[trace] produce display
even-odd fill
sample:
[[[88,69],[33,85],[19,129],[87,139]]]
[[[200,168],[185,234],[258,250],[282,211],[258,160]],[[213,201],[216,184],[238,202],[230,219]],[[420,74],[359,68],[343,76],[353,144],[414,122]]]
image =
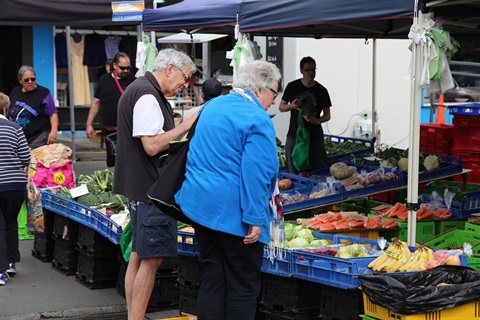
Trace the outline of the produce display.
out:
[[[369,148],[364,145],[365,144],[358,143],[351,141],[345,141],[337,143],[334,143],[331,138],[327,136],[327,137],[324,138],[324,143],[327,155],[328,156],[330,157],[343,154],[349,154],[353,152],[363,150]]]
[[[377,258],[370,263],[369,263],[368,267],[375,271],[390,272],[396,272],[409,261],[412,255],[409,248],[407,243],[400,240],[396,238],[393,238],[391,243],[385,251]]]
[[[382,221],[380,219],[372,218],[368,218],[356,212],[326,212],[328,213],[320,214],[312,218],[304,219],[297,219],[297,223],[304,225],[314,230],[321,231],[342,230],[346,230],[364,228],[370,229],[387,228],[393,228],[397,226],[396,222],[394,220]],[[373,222],[375,219],[379,224]]]
[[[105,209],[107,214],[115,214],[126,210],[127,201],[123,196],[113,193],[113,173],[108,169],[95,171],[92,175],[81,174],[78,178],[78,186],[86,185],[88,192],[87,194],[75,198],[74,200],[78,202],[97,209]],[[64,186],[55,192],[61,196],[69,199],[73,199],[69,189]]]
[[[434,219],[436,218],[441,219],[447,219],[452,217],[452,213],[450,209],[446,208],[442,208],[435,204],[422,203],[419,210],[416,212],[416,216],[417,220],[421,220]],[[408,211],[405,205],[399,202],[397,202],[394,206],[388,207],[377,211],[383,216],[391,218],[397,218],[406,221],[408,218]]]
[[[328,241],[324,239],[316,239],[309,228],[302,225],[297,225],[290,223],[284,223],[285,235],[285,248],[304,248],[309,247],[313,248],[320,247],[328,245]]]

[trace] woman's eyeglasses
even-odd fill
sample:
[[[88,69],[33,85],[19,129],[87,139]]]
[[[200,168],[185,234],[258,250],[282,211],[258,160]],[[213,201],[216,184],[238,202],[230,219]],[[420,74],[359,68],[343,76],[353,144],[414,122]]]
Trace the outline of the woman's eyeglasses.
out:
[[[35,82],[36,80],[36,78],[34,77],[30,77],[32,78],[27,78],[23,79],[23,81],[28,83],[29,82]]]
[[[121,66],[117,65],[121,71],[130,70],[131,68],[131,66]]]
[[[276,99],[277,95],[278,97],[278,92],[271,88],[266,87],[273,93],[273,99]]]

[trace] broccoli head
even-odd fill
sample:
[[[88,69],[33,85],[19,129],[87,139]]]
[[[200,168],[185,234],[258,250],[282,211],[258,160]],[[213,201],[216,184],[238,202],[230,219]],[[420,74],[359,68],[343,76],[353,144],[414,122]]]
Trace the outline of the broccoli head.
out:
[[[90,194],[95,194],[93,195],[101,194],[103,191],[99,185],[97,184],[96,180],[90,180],[86,185],[88,190]]]
[[[98,206],[100,203],[98,196],[88,193],[88,194],[81,196],[77,198],[77,202],[84,204],[91,207]]]
[[[102,191],[103,192],[107,191],[111,191],[113,187],[113,174],[109,169],[105,169],[105,170],[94,171],[93,178],[96,182]]]

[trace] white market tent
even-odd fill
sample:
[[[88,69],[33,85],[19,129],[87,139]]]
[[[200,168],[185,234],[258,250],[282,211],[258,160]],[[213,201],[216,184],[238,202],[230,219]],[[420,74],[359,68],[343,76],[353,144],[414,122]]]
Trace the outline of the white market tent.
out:
[[[237,18],[231,15],[219,25],[207,19],[193,25],[189,22],[174,24],[171,20],[166,30],[183,29],[190,33],[199,28],[202,33],[221,33],[218,28],[225,30],[226,25],[231,26],[238,22],[240,31],[252,35],[271,36],[326,38],[406,38],[413,23],[417,23],[420,27],[419,33],[422,33],[423,13],[434,12],[436,19],[442,18],[443,27],[455,37],[472,37],[480,35],[480,0],[321,0],[282,0],[274,1],[252,0],[241,0],[239,6]],[[415,209],[418,202],[418,167],[420,116],[420,87],[419,83],[422,57],[422,43],[413,45],[410,115],[408,195],[407,201],[409,205],[408,228],[408,241],[410,245],[415,243],[416,220]],[[177,15],[182,8],[178,4],[158,9],[147,10],[143,26],[144,30],[165,31],[157,17],[162,16],[172,16],[171,8]],[[188,10],[182,11],[182,21],[195,21],[194,14],[205,10],[205,1],[211,3],[211,0],[184,0],[185,5],[189,1]],[[236,0],[231,3],[230,10],[240,1]],[[375,113],[375,92],[373,92],[373,108]],[[375,83],[375,68],[373,78]],[[193,13],[189,20],[188,15]]]

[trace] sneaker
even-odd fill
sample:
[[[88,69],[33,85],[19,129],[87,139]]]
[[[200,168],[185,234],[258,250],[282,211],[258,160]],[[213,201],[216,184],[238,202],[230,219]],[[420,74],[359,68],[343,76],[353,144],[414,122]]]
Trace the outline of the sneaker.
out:
[[[0,286],[2,286],[6,284],[6,282],[9,278],[8,274],[6,273],[0,273]]]
[[[9,267],[6,271],[7,274],[16,274],[17,270],[16,272],[16,267],[15,263],[9,263]]]

